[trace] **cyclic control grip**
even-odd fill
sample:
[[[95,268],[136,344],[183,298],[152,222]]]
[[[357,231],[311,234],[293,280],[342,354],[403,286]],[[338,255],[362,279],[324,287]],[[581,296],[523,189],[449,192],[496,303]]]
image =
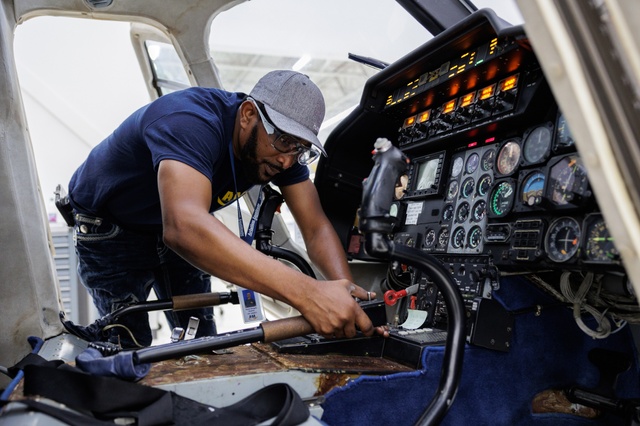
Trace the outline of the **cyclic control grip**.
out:
[[[375,163],[369,176],[363,183],[363,195],[360,213],[360,223],[362,232],[390,232],[392,228],[392,221],[390,215],[390,207],[393,201],[394,190],[397,182],[402,173],[406,171],[410,160],[387,139],[380,138],[375,141],[373,154]]]

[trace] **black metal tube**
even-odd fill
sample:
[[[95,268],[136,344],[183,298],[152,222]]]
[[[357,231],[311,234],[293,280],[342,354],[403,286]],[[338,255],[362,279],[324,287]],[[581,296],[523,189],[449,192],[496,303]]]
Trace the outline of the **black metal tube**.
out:
[[[447,337],[439,386],[430,404],[417,421],[416,425],[435,425],[439,424],[452,404],[456,394],[461,376],[466,334],[465,327],[464,304],[461,296],[455,283],[446,269],[436,258],[419,250],[410,247],[391,244],[391,258],[399,260],[408,265],[416,267],[429,275],[438,287],[445,301],[448,316]]]
[[[134,351],[133,356],[133,360],[134,364],[151,363],[193,354],[236,346],[261,341],[264,337],[264,332],[261,326],[253,329],[240,330],[223,335],[204,337],[165,344],[141,349]]]
[[[390,210],[395,185],[402,172],[406,170],[408,161],[407,157],[387,139],[377,139],[374,145],[374,165],[369,176],[365,181],[363,187],[363,194],[360,212],[360,227],[365,239],[365,250],[369,255],[383,259],[396,260],[421,270],[431,277],[443,295],[448,315],[448,331],[439,387],[431,402],[418,420],[418,425],[434,425],[440,422],[450,407],[457,391],[461,374],[465,340],[465,322],[463,301],[456,284],[446,269],[438,259],[417,249],[401,245],[396,245],[388,238],[393,228]]]
[[[173,300],[160,300],[156,301],[148,301],[123,307],[111,313],[114,322],[117,318],[134,313],[141,312],[148,312],[162,310],[169,310],[173,308]]]

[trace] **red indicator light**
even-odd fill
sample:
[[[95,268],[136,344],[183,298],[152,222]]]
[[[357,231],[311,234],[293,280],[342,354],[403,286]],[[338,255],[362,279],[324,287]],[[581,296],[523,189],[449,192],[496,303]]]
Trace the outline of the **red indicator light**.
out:
[[[492,137],[487,139],[486,138],[485,143],[491,143],[495,141],[495,137]]]
[[[468,148],[471,148],[477,146],[477,142],[472,142],[468,144]]]

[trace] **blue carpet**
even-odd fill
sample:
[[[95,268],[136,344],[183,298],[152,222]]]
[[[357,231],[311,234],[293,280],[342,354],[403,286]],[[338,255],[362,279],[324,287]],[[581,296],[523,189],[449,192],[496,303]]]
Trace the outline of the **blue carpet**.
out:
[[[635,360],[631,368],[619,376],[616,388],[616,396],[626,398],[640,398],[640,376],[636,353],[628,327],[602,340],[595,340],[584,334],[575,323],[568,308],[558,306],[543,310],[539,317],[530,312],[515,316],[515,325],[511,352],[503,353],[466,345],[460,386],[453,404],[441,425],[624,425],[624,420],[609,415],[596,420],[563,414],[532,414],[531,403],[535,395],[546,389],[560,389],[576,384],[590,389],[598,385],[600,374],[588,359],[588,352],[594,348],[608,349],[628,354]],[[411,425],[416,422],[431,400],[438,384],[444,351],[444,347],[431,347],[425,351],[423,359],[424,370],[383,376],[363,376],[340,388],[336,388],[327,394],[322,421],[332,426],[345,425]],[[538,304],[549,305],[557,303],[523,278],[513,277],[501,280],[501,289],[493,296],[512,312]]]

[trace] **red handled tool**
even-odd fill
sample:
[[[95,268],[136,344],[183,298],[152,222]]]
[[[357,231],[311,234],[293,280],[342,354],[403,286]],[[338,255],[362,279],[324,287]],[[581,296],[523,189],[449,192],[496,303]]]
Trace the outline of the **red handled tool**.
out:
[[[385,303],[389,306],[393,306],[397,303],[398,299],[411,295],[416,294],[418,290],[419,284],[415,284],[405,289],[399,291],[389,290],[384,293],[384,299]]]

